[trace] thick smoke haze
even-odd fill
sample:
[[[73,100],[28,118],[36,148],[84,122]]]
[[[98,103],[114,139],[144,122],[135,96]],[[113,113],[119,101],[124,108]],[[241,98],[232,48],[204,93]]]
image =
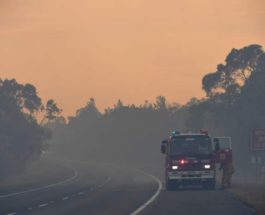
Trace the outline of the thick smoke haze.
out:
[[[0,54],[1,58],[0,69],[2,78],[16,78],[20,83],[30,82],[37,86],[41,96],[45,98],[53,98],[63,107],[65,115],[73,114],[77,108],[83,106],[91,95],[96,98],[98,106],[101,110],[114,103],[120,98],[123,102],[140,104],[146,99],[153,101],[157,95],[165,95],[170,102],[178,102],[185,103],[192,96],[200,97],[204,95],[201,89],[201,78],[205,73],[213,71],[217,62],[221,62],[232,47],[239,48],[252,43],[265,44],[264,35],[265,6],[262,0],[204,1],[191,0],[187,1],[149,1],[125,1],[117,0],[113,1],[103,0],[98,1],[66,0],[1,0],[0,7]]]
[[[265,130],[265,24],[265,0],[259,0],[90,0],[0,0],[0,214],[137,214],[141,213],[154,215],[167,214],[250,214],[265,215],[265,155],[264,150]],[[233,142],[226,149],[216,143],[216,136]],[[172,131],[181,134],[172,138]],[[218,190],[229,188],[229,192]]]

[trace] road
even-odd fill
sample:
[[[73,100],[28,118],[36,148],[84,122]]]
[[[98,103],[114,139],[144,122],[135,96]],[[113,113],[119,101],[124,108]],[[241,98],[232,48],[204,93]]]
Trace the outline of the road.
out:
[[[227,192],[218,190],[210,191],[206,191],[196,188],[189,189],[171,192],[165,191],[161,186],[160,181],[162,181],[162,171],[156,169],[151,167],[143,167],[144,171],[140,171],[136,168],[99,163],[77,162],[64,162],[60,165],[65,166],[57,173],[61,176],[59,181],[57,176],[55,181],[33,187],[23,189],[20,187],[7,190],[1,190],[0,195],[0,215],[23,215],[27,214],[42,215],[100,215],[156,215],[172,214],[183,215],[222,215],[250,215],[252,211],[248,207],[236,200]],[[147,175],[146,169],[152,173]]]

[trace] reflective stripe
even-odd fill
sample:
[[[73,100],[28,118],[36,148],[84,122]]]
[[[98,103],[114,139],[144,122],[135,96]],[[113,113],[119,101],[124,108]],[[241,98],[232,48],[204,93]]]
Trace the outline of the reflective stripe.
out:
[[[214,177],[214,175],[205,176],[195,177],[188,177],[176,176],[172,175],[167,177],[170,179],[178,179],[185,180],[200,179],[213,179]]]
[[[184,179],[182,180],[189,179],[187,180],[194,179],[210,179],[215,177],[215,172],[213,171],[177,171],[175,172],[168,172],[168,178],[171,179]]]

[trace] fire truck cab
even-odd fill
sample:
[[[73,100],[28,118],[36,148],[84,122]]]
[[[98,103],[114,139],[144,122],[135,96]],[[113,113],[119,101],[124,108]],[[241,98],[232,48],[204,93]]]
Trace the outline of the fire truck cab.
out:
[[[210,137],[207,132],[191,133],[182,133],[174,131],[170,137],[167,141],[164,140],[161,145],[161,152],[166,155],[165,162],[165,179],[166,189],[169,190],[177,189],[181,186],[190,185],[201,185],[207,189],[214,189],[216,181],[216,164],[215,151]]]

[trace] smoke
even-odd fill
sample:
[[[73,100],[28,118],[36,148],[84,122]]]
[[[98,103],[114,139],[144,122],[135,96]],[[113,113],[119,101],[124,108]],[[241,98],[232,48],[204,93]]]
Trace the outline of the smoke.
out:
[[[263,26],[264,14],[260,10],[262,2],[258,1],[245,1],[245,5],[240,1],[223,1],[219,3],[208,0],[203,3],[196,0],[178,2],[170,0],[166,2],[158,1],[126,1],[118,0],[112,1],[102,0],[98,1],[68,0],[6,0],[1,2],[0,24],[1,28],[0,35],[0,55],[2,60],[0,67],[3,77],[15,77],[22,82],[30,82],[37,86],[44,98],[52,97],[64,107],[66,114],[72,114],[76,108],[81,106],[89,97],[94,96],[98,99],[98,105],[101,110],[115,102],[119,98],[129,103],[141,104],[146,98],[151,99],[160,94],[167,95],[169,101],[175,101],[177,92],[178,101],[182,103],[187,101],[189,97],[194,96],[198,97],[202,96],[200,78],[205,71],[210,71],[231,47],[239,47],[254,41],[261,44],[265,42],[263,36],[264,24]],[[216,46],[214,56],[211,48]],[[141,90],[141,94],[134,93]]]

